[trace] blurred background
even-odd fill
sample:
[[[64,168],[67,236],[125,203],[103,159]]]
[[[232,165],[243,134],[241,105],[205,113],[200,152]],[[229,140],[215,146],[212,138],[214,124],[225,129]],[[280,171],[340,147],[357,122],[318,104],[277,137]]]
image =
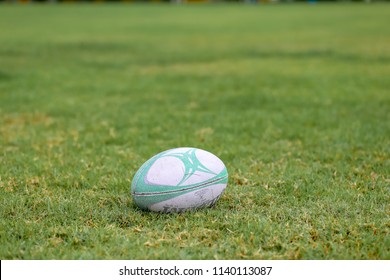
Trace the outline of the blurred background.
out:
[[[230,2],[239,2],[255,4],[258,3],[271,3],[286,2],[284,3],[293,2],[306,2],[310,3],[325,2],[364,2],[368,3],[377,2],[390,2],[390,0],[0,0],[0,3],[4,2],[19,3],[24,3],[24,4],[36,2],[38,3],[42,3],[46,2],[51,3],[63,2],[67,3],[82,2],[93,2],[97,3],[106,2],[141,2],[147,3],[145,2],[158,3],[169,3],[167,2],[176,3],[207,3]]]

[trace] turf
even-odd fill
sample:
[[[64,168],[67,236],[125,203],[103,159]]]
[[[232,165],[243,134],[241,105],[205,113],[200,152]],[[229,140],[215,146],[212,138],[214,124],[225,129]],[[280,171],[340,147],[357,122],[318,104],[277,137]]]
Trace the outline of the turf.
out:
[[[0,247],[0,259],[390,259],[390,47],[390,4],[260,5],[101,5],[0,5],[0,14]],[[224,160],[229,172],[229,184],[223,196],[213,208],[180,214],[160,214],[141,211],[133,204],[129,190],[132,177],[143,162],[158,152],[179,146],[192,146],[208,150]]]

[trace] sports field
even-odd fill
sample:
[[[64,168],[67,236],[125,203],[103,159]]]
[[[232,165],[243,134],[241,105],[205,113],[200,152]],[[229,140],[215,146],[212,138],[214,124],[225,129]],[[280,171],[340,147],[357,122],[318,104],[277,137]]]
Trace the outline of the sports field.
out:
[[[260,5],[82,5],[0,5],[0,259],[390,259],[390,4]],[[209,150],[223,160],[229,172],[229,184],[224,194],[213,208],[179,214],[160,214],[141,211],[133,204],[130,192],[131,179],[142,163],[155,154],[167,149],[182,146]]]

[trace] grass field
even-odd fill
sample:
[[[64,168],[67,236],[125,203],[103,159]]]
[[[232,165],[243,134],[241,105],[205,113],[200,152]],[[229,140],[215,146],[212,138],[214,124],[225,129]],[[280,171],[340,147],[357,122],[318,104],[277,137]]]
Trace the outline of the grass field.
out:
[[[390,259],[390,5],[337,4],[315,5],[107,5],[0,5],[0,245],[0,259]],[[213,208],[180,214],[160,214],[141,211],[133,204],[129,189],[132,177],[143,162],[158,152],[179,146],[192,146],[208,150],[224,160],[229,172],[229,184],[223,196]]]

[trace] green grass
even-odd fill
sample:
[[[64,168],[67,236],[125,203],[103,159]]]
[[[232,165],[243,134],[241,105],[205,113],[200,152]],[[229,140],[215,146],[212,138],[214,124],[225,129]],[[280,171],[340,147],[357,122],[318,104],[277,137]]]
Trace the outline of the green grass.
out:
[[[390,259],[390,31],[389,26],[390,4],[265,5],[251,6],[241,5],[117,5],[0,5],[0,236],[0,259]],[[192,146],[208,150],[224,160],[230,175],[228,188],[215,207],[188,213],[167,215],[140,211],[133,203],[129,191],[132,177],[143,162],[153,155],[166,149],[181,146]]]

